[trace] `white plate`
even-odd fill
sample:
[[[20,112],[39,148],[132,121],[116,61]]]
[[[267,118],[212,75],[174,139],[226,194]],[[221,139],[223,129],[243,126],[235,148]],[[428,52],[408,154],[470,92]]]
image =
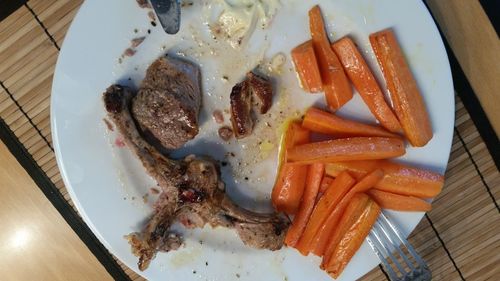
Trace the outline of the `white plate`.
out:
[[[425,148],[416,149],[408,147],[407,153],[402,160],[443,173],[446,167],[451,144],[454,115],[454,99],[451,74],[442,41],[431,17],[421,1],[302,1],[282,0],[282,5],[271,27],[266,30],[258,30],[253,36],[248,52],[235,52],[228,49],[210,55],[206,45],[202,50],[189,48],[195,37],[199,43],[211,42],[205,36],[204,16],[198,12],[203,1],[183,10],[181,33],[169,37],[158,27],[154,28],[150,25],[146,10],[139,8],[134,0],[87,0],[82,6],[67,35],[57,63],[51,102],[51,124],[58,163],[65,183],[76,206],[86,222],[105,246],[129,267],[136,270],[137,258],[132,255],[123,235],[138,230],[150,212],[151,195],[146,205],[141,198],[154,184],[134,156],[128,150],[115,146],[117,136],[106,129],[101,94],[109,85],[118,81],[137,86],[151,61],[165,53],[165,49],[181,51],[202,65],[204,93],[201,134],[177,155],[193,152],[209,154],[222,161],[226,152],[235,152],[237,157],[228,160],[234,167],[235,177],[231,176],[231,167],[222,169],[228,185],[228,192],[238,203],[247,208],[264,211],[269,209],[269,196],[275,173],[276,146],[262,155],[249,141],[222,145],[216,135],[217,126],[209,116],[213,109],[227,109],[230,89],[255,63],[261,54],[268,59],[280,51],[288,56],[280,84],[280,93],[274,104],[268,130],[262,121],[257,130],[264,135],[263,140],[275,140],[279,134],[280,112],[291,113],[293,108],[303,110],[314,102],[322,102],[322,95],[306,95],[300,90],[291,66],[289,54],[292,48],[309,38],[307,10],[316,2],[320,2],[334,39],[350,33],[354,37],[380,79],[380,73],[368,43],[369,33],[393,26],[423,93],[430,113],[435,136]],[[319,259],[314,257],[303,257],[291,248],[275,252],[251,249],[244,246],[231,230],[206,228],[186,233],[186,248],[166,254],[159,254],[147,271],[139,273],[150,280],[235,280],[237,275],[243,280],[330,280],[327,274],[318,269]],[[365,243],[342,274],[341,280],[353,280],[362,276],[378,264],[378,260]],[[374,120],[356,94],[354,99],[341,110],[341,114],[363,120]],[[422,218],[423,213],[390,213],[407,235]],[[133,37],[148,36],[135,55],[118,64],[118,59]],[[239,156],[249,156],[244,169],[238,168]],[[220,79],[224,74],[230,77],[226,84]],[[255,163],[261,156],[266,159]],[[249,181],[243,180],[248,175]]]

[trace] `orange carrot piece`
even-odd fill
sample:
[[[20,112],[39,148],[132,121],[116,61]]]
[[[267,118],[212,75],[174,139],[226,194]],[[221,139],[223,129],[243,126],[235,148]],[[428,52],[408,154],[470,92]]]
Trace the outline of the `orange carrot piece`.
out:
[[[308,166],[306,165],[294,165],[290,163],[284,163],[279,172],[272,194],[272,202],[276,211],[294,215],[298,209],[303,194],[306,181]]]
[[[317,57],[323,84],[323,88],[328,106],[332,110],[337,110],[350,100],[353,95],[351,86],[343,69],[336,55],[331,48],[329,40],[327,36],[323,19],[320,8],[316,5],[309,11],[310,29],[312,37],[313,46]]]
[[[302,235],[296,247],[303,255],[307,255],[311,251],[310,243],[329,215],[335,207],[355,183],[354,178],[350,176],[347,172],[340,174],[333,182],[320,199],[316,205],[313,211]]]
[[[356,193],[364,192],[368,190],[373,187],[376,183],[382,179],[384,174],[381,170],[375,170],[367,175],[363,178],[355,185],[349,191],[335,207],[319,230],[314,238],[311,243],[311,248],[315,250],[311,251],[318,256],[322,256],[325,252],[328,241],[333,231],[337,225],[339,220],[347,205]]]
[[[286,235],[285,240],[285,244],[288,246],[294,247],[297,243],[299,239],[302,234],[312,212],[314,207],[319,189],[320,184],[324,174],[324,164],[319,163],[315,163],[309,167],[307,176],[306,185],[301,203],[298,211]]]
[[[294,63],[296,72],[297,72],[300,84],[301,87],[307,92],[314,93],[323,91],[323,87],[322,83],[321,76],[313,45],[311,40],[310,40],[294,48],[291,53],[292,59]]]
[[[356,221],[365,210],[370,201],[373,201],[369,196],[364,193],[359,193],[354,195],[352,199],[349,203],[341,217],[328,242],[323,259],[322,264],[328,264],[332,253],[335,249],[339,243],[342,238],[352,225],[354,225]]]
[[[351,39],[347,37],[345,37],[332,44],[333,49],[337,55],[343,66],[345,71],[355,87],[370,110],[380,123],[391,132],[397,133],[402,131],[401,126],[396,116],[387,103],[384,97],[384,95],[370,69],[363,57]]]
[[[419,198],[433,198],[441,192],[444,182],[444,177],[437,173],[386,160],[370,160],[366,161],[360,161],[340,162],[330,163],[326,165],[326,174],[333,177],[337,176],[343,171],[347,171],[357,179],[376,169],[382,169],[384,172],[384,177],[375,187],[375,189],[402,195],[418,197]]]
[[[273,189],[271,198],[274,208],[278,211],[282,211],[288,214],[295,214],[299,206],[305,186],[306,178],[308,169],[306,165],[291,165],[286,163],[286,150],[291,147],[309,142],[310,134],[308,130],[302,128],[299,122],[291,122],[288,127],[282,141],[283,152],[280,167],[275,185]]]
[[[302,125],[305,128],[315,132],[332,135],[338,137],[391,137],[396,138],[400,136],[389,132],[383,128],[378,126],[373,126],[345,119],[342,118],[328,112],[312,107],[306,113],[303,120]]]
[[[406,61],[400,46],[397,41],[394,34],[390,28],[370,35],[370,41],[373,49],[386,81],[388,89],[394,105],[395,112],[403,128],[404,132],[410,143],[414,146],[420,147],[425,145],[432,139],[433,134],[429,116],[423,99],[416,82]]]
[[[302,127],[300,121],[291,121],[287,126],[286,130],[282,138],[280,145],[283,151],[280,159],[280,163],[287,163],[287,150],[295,146],[304,144],[309,143],[310,139],[310,131]]]
[[[419,198],[408,196],[396,194],[375,189],[371,189],[368,193],[371,198],[382,208],[387,209],[399,211],[424,212],[431,210],[431,204]]]
[[[318,162],[326,163],[340,161],[368,160],[373,159],[383,159],[397,157],[403,155],[405,151],[404,143],[401,139],[397,138],[367,137],[358,137],[354,138],[350,138],[330,140],[319,142],[300,145],[288,149],[287,153],[288,161],[303,164]]]
[[[334,180],[334,178],[325,176],[322,181],[321,183],[319,192],[322,193],[323,193],[330,187]]]
[[[338,278],[345,268],[348,263],[361,246],[379,216],[381,212],[380,208],[373,200],[369,200],[369,202],[365,208],[364,212],[356,219],[354,224],[352,224],[342,237],[329,257],[329,260],[324,267],[328,274],[334,278]]]

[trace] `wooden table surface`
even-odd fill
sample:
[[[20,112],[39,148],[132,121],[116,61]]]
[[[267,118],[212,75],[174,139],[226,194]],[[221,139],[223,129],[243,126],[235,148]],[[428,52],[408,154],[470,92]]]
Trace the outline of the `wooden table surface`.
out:
[[[90,250],[79,238],[33,180],[4,145],[0,141],[0,254],[0,280],[112,280],[111,276]],[[451,1],[429,0],[427,3],[447,40],[494,131],[493,136],[497,137],[500,132],[500,44],[498,35],[478,0],[457,0]],[[0,24],[0,108],[2,115],[12,107],[7,100],[16,100],[16,92],[24,90],[21,82],[9,83],[24,66],[13,69],[9,63],[13,55],[5,55],[6,50],[16,45],[15,40],[25,40],[24,44],[31,44],[39,38],[41,51],[50,48],[53,42],[57,48],[61,45],[68,25],[74,16],[81,1],[77,0],[31,0]],[[428,259],[433,259],[433,267],[437,273],[435,280],[500,280],[498,265],[500,261],[500,234],[498,229],[481,243],[481,247],[490,247],[494,254],[488,256],[488,260],[495,259],[496,266],[480,267],[475,271],[467,265],[474,262],[461,252],[453,237],[439,235],[442,228],[453,227],[438,219],[446,215],[448,209],[437,210],[425,218],[412,237],[412,242],[418,243]],[[458,100],[456,133],[448,177],[452,179],[447,184],[452,188],[459,189],[466,185],[474,186],[480,180],[490,189],[490,195],[498,210],[499,183],[498,169],[494,164],[484,143],[470,143],[482,138],[471,122],[472,129],[459,127],[470,119],[469,113],[477,109],[468,107]],[[36,152],[28,151],[38,163],[43,163],[41,159],[50,153],[50,128],[47,122],[30,117],[30,111],[18,113],[29,120],[34,120],[32,124],[48,145],[44,154],[38,151],[44,149],[41,144]],[[2,117],[29,151],[29,140],[16,133],[23,128],[28,133],[31,129],[21,124],[19,129],[14,129],[15,121],[9,114],[17,114],[14,109]],[[64,190],[56,168],[46,168],[39,164],[59,190]],[[58,51],[54,49],[42,62],[50,61],[46,67],[52,72]],[[492,213],[494,217],[492,226],[499,226],[498,213],[494,209],[480,212],[484,215]],[[379,268],[375,270],[365,280],[385,279]],[[51,77],[47,77],[43,91],[49,95]],[[10,36],[21,29],[26,29],[25,36],[21,37]],[[470,177],[469,182],[458,175],[470,170],[479,173],[477,177],[470,171],[462,177]],[[467,239],[474,239],[482,234],[472,230]],[[449,194],[445,194],[434,203],[442,205]],[[127,274],[134,280],[140,278],[127,270]],[[476,215],[465,218],[480,220],[482,216]],[[490,199],[484,199],[484,204],[492,204]],[[29,36],[29,29],[38,30]],[[19,75],[15,81],[22,81],[23,77]],[[66,192],[61,194],[70,202]],[[480,125],[475,124],[483,137]],[[426,236],[434,230],[436,235]],[[21,108],[29,108],[25,105],[20,102]],[[463,191],[463,196],[468,196],[467,191]],[[44,33],[50,36],[50,41],[46,38]],[[460,211],[454,204],[453,210]],[[490,160],[483,160],[483,154]],[[16,28],[8,29],[2,25]],[[38,105],[29,105],[36,109]]]
[[[0,142],[0,242],[0,280],[24,280],[113,280],[107,272],[85,245],[65,222],[61,216],[42,193],[28,174],[10,153],[4,144]]]

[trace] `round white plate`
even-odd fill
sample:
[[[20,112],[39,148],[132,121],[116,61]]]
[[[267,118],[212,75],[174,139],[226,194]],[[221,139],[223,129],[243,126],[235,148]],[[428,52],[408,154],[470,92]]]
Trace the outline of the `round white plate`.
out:
[[[394,28],[424,96],[432,121],[435,136],[426,147],[417,149],[409,147],[403,160],[444,174],[451,145],[454,114],[454,98],[451,75],[444,47],[434,22],[421,1],[370,1],[316,1],[284,0],[270,28],[256,31],[244,51],[236,51],[212,40],[208,35],[204,10],[208,7],[203,0],[183,9],[181,32],[174,36],[166,35],[160,28],[151,26],[146,9],[140,9],[134,0],[86,0],[71,26],[59,56],[54,79],[51,106],[52,132],[58,163],[66,186],[81,215],[103,244],[130,268],[137,270],[136,261],[123,235],[139,230],[150,213],[154,195],[142,198],[156,184],[145,173],[139,161],[125,148],[120,148],[120,136],[108,130],[103,121],[105,114],[101,98],[102,92],[110,85],[118,82],[134,86],[139,84],[148,65],[167,51],[187,56],[201,65],[203,78],[204,108],[201,114],[201,134],[175,155],[181,156],[190,152],[210,155],[229,164],[222,171],[229,195],[242,206],[259,211],[270,211],[269,196],[275,175],[277,139],[280,133],[279,127],[284,118],[301,112],[314,103],[323,103],[323,95],[304,94],[299,88],[290,60],[290,49],[310,38],[307,12],[315,3],[320,3],[333,39],[349,34],[355,39],[379,79],[381,75],[368,43],[368,34],[389,27]],[[330,280],[329,276],[318,268],[319,258],[302,256],[292,249],[283,249],[278,252],[246,248],[231,230],[207,228],[186,233],[186,246],[178,251],[159,254],[148,269],[140,274],[152,280]],[[278,80],[279,90],[270,114],[257,125],[256,135],[245,141],[222,144],[216,133],[218,126],[210,116],[214,109],[223,110],[229,108],[228,97],[232,86],[260,61],[266,61],[280,52],[286,55],[287,61]],[[356,280],[379,263],[365,242],[339,279]],[[354,98],[339,113],[360,120],[375,121],[356,94]],[[423,213],[390,213],[408,235],[422,217]],[[118,60],[133,38],[147,36],[134,56]]]

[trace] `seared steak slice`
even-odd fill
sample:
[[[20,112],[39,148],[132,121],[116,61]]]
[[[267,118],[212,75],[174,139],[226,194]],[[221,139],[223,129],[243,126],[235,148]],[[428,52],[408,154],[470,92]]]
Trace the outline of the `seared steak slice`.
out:
[[[138,95],[133,99],[132,106],[132,112],[141,129],[146,135],[151,136],[159,142],[164,148],[171,149],[179,148],[198,134],[198,116],[201,104],[200,76],[200,72],[198,67],[192,63],[181,59],[166,56],[159,59],[151,64],[147,71],[146,76],[141,85]]]
[[[103,96],[105,107],[111,120],[115,125],[118,130],[123,136],[125,142],[128,146],[140,159],[148,174],[152,174],[161,175],[161,177],[157,177],[158,184],[166,191],[172,192],[178,190],[175,188],[181,181],[181,177],[185,169],[181,163],[177,161],[171,160],[165,157],[141,137],[129,110],[130,103],[135,94],[130,88],[118,85],[112,85],[106,91]]]
[[[141,232],[131,234],[126,237],[131,245],[133,254],[139,257],[138,266],[140,270],[145,270],[159,251],[176,250],[182,243],[182,238],[177,234],[170,231],[170,227],[174,221],[179,221],[187,227],[202,227],[207,223],[213,227],[221,226],[235,229],[244,243],[252,247],[276,250],[282,247],[286,230],[290,222],[285,216],[274,214],[265,215],[253,213],[242,209],[234,204],[224,191],[224,184],[220,180],[219,169],[215,162],[209,159],[203,159],[190,156],[183,160],[177,161],[167,158],[142,138],[129,110],[129,105],[134,93],[126,87],[115,85],[108,88],[103,97],[105,106],[109,117],[115,124],[127,144],[142,162],[148,174],[154,178],[162,189],[160,197],[155,204],[154,214]]]
[[[272,105],[273,94],[273,90],[271,82],[266,78],[256,74],[250,71],[246,76],[247,82],[249,85],[251,93],[252,91],[253,102],[254,106],[259,109],[258,110],[260,114],[264,114],[268,112]]]
[[[230,96],[231,112],[231,119],[232,125],[236,138],[240,139],[249,136],[252,132],[254,124],[252,106],[255,107],[260,114],[266,114],[272,105],[273,93],[272,84],[268,79],[253,73],[254,72],[249,72],[243,82],[236,84],[233,88]]]
[[[252,132],[253,126],[254,124],[252,116],[252,97],[248,82],[244,81],[239,83],[234,86],[230,95],[231,113],[231,121],[232,125],[236,138],[240,139],[250,135]]]

